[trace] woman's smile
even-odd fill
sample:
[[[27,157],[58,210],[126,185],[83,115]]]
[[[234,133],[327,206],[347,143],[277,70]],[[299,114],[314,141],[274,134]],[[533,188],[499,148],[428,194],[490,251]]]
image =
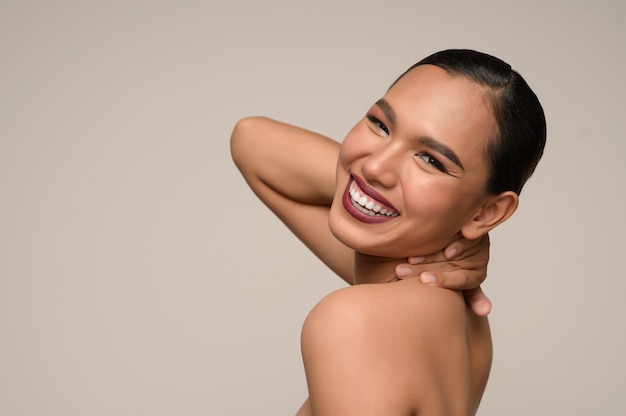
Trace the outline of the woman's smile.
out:
[[[388,221],[400,215],[390,202],[372,188],[366,185],[362,179],[351,175],[344,192],[343,203],[345,210],[358,220],[367,223],[376,223]]]

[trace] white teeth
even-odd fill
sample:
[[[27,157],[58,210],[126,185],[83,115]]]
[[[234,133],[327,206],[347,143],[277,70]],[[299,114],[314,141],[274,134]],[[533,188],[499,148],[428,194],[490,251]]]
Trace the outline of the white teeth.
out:
[[[375,216],[382,216],[395,217],[399,215],[397,212],[383,208],[378,204],[371,200],[366,196],[361,194],[355,189],[354,184],[351,184],[349,191],[353,205],[362,212],[368,215]]]

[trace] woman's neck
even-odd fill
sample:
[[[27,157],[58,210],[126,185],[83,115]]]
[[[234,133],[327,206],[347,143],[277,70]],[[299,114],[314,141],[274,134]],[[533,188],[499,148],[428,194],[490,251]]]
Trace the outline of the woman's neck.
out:
[[[357,252],[355,253],[354,274],[354,284],[377,283],[386,283],[399,280],[395,273],[395,269],[396,265],[406,262],[406,259],[392,259],[374,256]]]

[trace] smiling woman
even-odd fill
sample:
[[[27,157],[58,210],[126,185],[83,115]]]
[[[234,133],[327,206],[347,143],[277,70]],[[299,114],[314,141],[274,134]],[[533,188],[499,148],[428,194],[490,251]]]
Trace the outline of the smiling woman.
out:
[[[376,217],[377,227],[367,226],[371,217],[345,203],[350,195],[338,185],[335,201],[343,200],[345,204],[334,203],[330,213],[330,226],[333,234],[345,244],[361,252],[388,257],[404,257],[416,252],[427,253],[439,250],[462,236],[469,239],[476,239],[510,216],[517,206],[517,195],[510,190],[497,195],[488,195],[486,188],[488,169],[485,152],[488,141],[497,133],[497,125],[489,105],[485,98],[486,89],[463,77],[453,75],[434,65],[421,65],[404,75],[347,135],[341,148],[337,173],[338,184],[351,184],[356,180],[361,190],[360,194],[383,195],[400,215],[392,221],[387,221],[382,217]]]
[[[331,293],[312,309],[302,329],[302,350],[309,394],[298,415],[474,415],[487,383],[492,354],[488,319],[474,315],[466,306],[460,292],[421,284],[417,279],[398,281],[393,271],[408,256],[436,253],[458,240],[478,240],[515,213],[521,188],[541,157],[545,143],[545,121],[540,103],[520,75],[499,59],[471,50],[448,50],[430,56],[405,72],[347,135],[341,145],[315,133],[264,118],[243,119],[235,128],[231,143],[234,160],[255,193],[326,264],[354,286]]]

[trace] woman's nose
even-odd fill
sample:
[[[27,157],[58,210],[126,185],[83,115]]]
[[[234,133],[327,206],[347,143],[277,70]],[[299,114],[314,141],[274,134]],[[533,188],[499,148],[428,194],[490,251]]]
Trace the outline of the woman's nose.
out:
[[[370,183],[378,183],[384,187],[389,188],[395,186],[397,179],[397,174],[399,166],[398,150],[391,145],[387,145],[382,147],[368,156],[364,162],[362,168],[364,178]]]

